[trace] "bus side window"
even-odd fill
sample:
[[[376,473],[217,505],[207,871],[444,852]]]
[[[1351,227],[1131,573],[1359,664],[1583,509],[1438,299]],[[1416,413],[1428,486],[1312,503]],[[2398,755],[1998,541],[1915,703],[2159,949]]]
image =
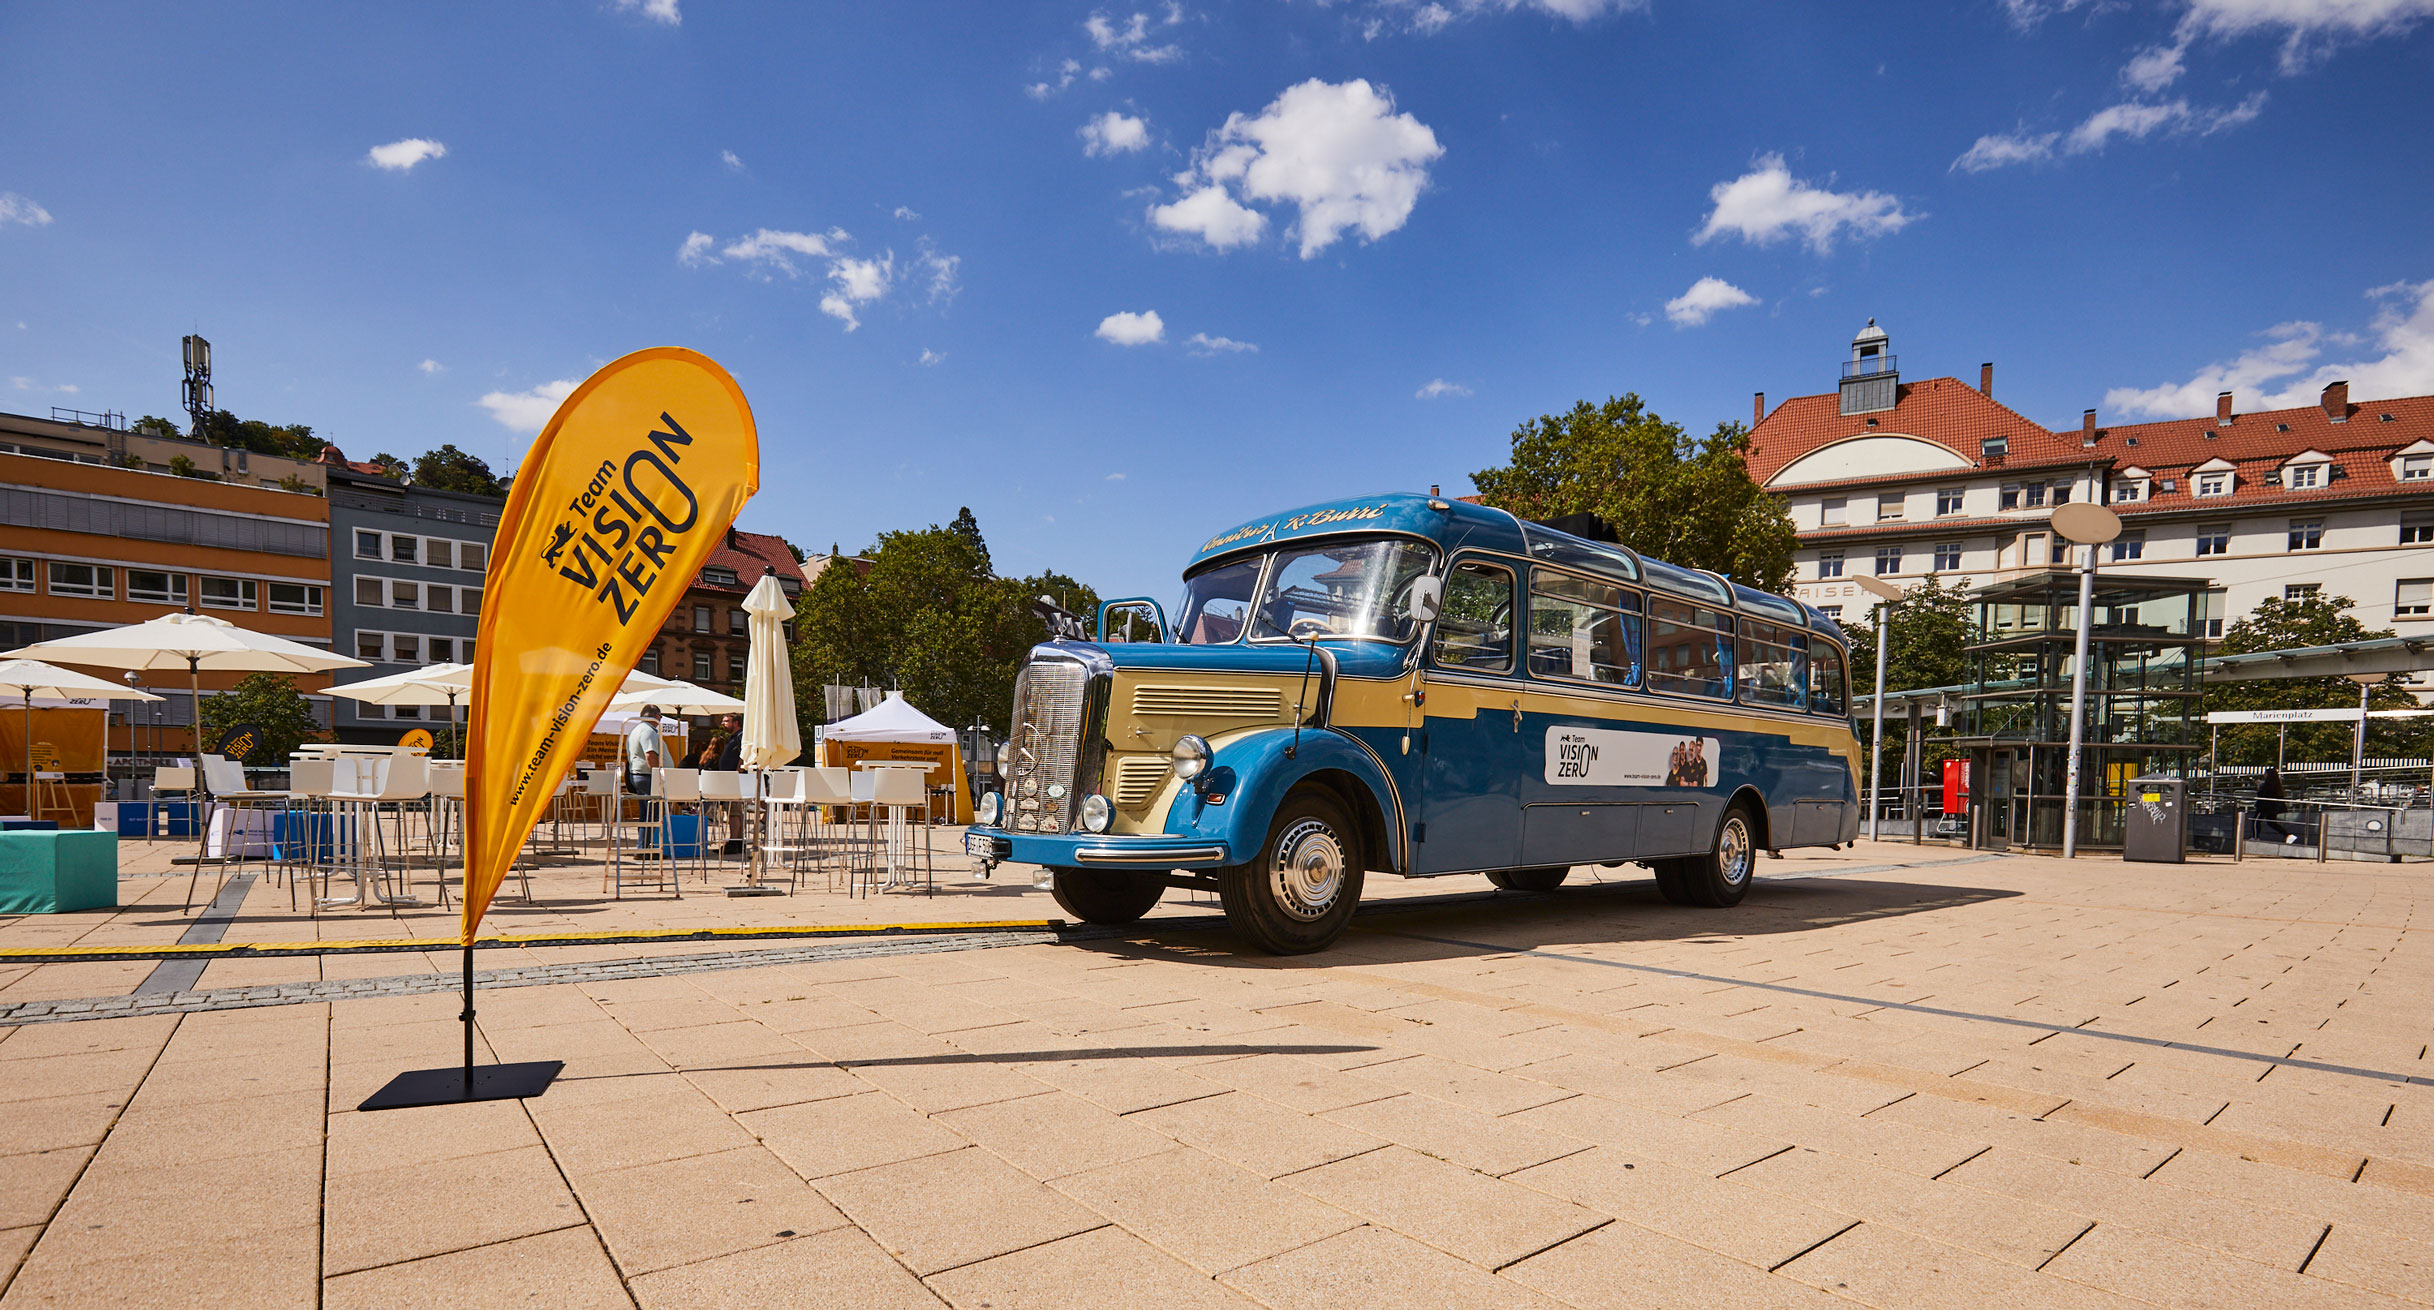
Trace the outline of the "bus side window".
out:
[[[1456,562],[1447,578],[1440,617],[1437,621],[1432,653],[1436,666],[1502,673],[1511,667],[1514,602],[1512,573],[1507,569],[1473,560]]]
[[[1810,700],[1810,711],[1821,714],[1841,715],[1845,708],[1845,666],[1842,652],[1820,642],[1814,652],[1815,690]]]

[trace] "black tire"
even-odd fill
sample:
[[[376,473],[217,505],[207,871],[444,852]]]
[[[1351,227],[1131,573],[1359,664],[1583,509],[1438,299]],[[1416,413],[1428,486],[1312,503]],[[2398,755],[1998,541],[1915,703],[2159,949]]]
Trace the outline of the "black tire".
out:
[[[1354,913],[1363,889],[1365,862],[1359,831],[1332,796],[1314,789],[1292,792],[1279,807],[1259,852],[1250,862],[1218,871],[1220,900],[1230,926],[1259,949],[1274,954],[1302,954],[1324,949],[1343,933]]]
[[[1735,804],[1726,810],[1707,855],[1688,858],[1680,863],[1680,879],[1691,904],[1724,909],[1740,903],[1754,879],[1757,843],[1755,819],[1747,805]]]
[[[1666,901],[1674,905],[1687,906],[1698,904],[1691,896],[1687,889],[1682,867],[1685,862],[1677,859],[1652,861],[1650,867],[1655,876],[1659,891]]]
[[[1059,906],[1079,921],[1097,924],[1123,924],[1137,921],[1158,903],[1166,889],[1162,873],[1131,873],[1072,868],[1052,868],[1052,893]]]
[[[1570,871],[1569,867],[1544,867],[1540,868],[1491,871],[1486,874],[1490,882],[1499,889],[1535,892],[1551,892],[1562,886]]]

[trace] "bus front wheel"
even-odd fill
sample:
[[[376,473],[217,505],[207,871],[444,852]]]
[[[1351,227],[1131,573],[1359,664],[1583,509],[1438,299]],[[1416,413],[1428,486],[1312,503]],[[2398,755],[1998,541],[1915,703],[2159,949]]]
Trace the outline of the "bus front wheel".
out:
[[[1052,868],[1051,892],[1058,905],[1079,921],[1097,924],[1123,924],[1137,921],[1159,902],[1165,889],[1164,881],[1156,876],[1075,868]]]
[[[1754,821],[1747,806],[1736,804],[1726,811],[1708,855],[1690,857],[1675,863],[1676,879],[1686,900],[1676,902],[1720,908],[1738,905],[1753,881],[1757,845]]]
[[[1365,860],[1357,828],[1330,795],[1306,789],[1292,794],[1280,805],[1259,853],[1249,862],[1219,871],[1220,900],[1230,926],[1265,952],[1298,955],[1323,949],[1343,933],[1357,906],[1363,887]]]
[[[1490,871],[1486,875],[1491,884],[1500,889],[1537,892],[1551,892],[1562,886],[1570,871],[1568,867],[1544,867],[1540,868]]]

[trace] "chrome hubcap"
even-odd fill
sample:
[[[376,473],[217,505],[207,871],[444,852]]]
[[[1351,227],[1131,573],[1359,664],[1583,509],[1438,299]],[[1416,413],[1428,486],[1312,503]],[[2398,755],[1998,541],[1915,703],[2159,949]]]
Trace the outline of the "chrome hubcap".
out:
[[[1276,840],[1269,872],[1273,895],[1278,907],[1291,916],[1307,922],[1322,918],[1335,903],[1343,887],[1345,862],[1341,840],[1328,825],[1314,818],[1303,818],[1292,825]]]
[[[1753,853],[1749,834],[1743,819],[1736,814],[1726,820],[1719,838],[1717,857],[1720,873],[1728,885],[1738,886],[1747,881],[1751,873]]]

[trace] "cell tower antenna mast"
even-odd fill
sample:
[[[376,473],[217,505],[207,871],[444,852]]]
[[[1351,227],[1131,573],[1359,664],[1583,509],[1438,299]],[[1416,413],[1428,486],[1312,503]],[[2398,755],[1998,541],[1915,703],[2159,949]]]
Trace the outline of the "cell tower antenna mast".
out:
[[[184,369],[183,400],[193,422],[192,438],[199,441],[207,440],[207,419],[215,407],[211,373],[211,344],[201,336],[189,334],[182,339]]]

